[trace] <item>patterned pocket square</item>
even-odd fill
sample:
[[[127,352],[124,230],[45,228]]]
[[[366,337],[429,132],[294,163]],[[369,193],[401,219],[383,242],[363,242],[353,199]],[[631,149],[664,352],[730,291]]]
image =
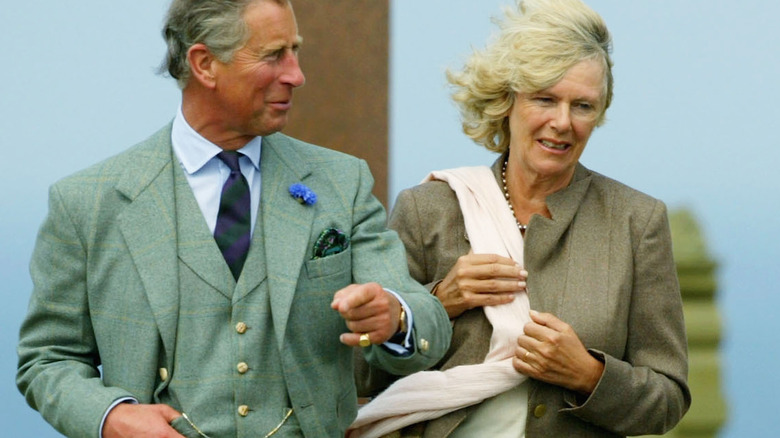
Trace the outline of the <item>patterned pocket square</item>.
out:
[[[344,251],[348,248],[350,243],[349,238],[344,232],[335,228],[328,228],[321,233],[314,245],[314,251],[312,259],[316,259],[340,253]]]

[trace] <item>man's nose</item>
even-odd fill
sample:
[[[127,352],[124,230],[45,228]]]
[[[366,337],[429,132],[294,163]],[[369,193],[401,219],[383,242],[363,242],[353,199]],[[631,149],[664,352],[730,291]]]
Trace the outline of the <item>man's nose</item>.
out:
[[[297,54],[293,53],[287,55],[284,61],[284,71],[280,78],[281,81],[294,87],[298,87],[304,85],[305,81],[305,77],[300,66]]]

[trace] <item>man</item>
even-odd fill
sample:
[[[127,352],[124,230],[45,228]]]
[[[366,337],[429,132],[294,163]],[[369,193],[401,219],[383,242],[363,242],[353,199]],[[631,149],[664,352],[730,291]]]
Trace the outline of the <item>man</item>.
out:
[[[285,0],[173,0],[164,31],[169,50],[165,67],[182,88],[182,107],[173,122],[134,148],[56,183],[50,190],[50,211],[40,231],[30,267],[35,289],[20,333],[18,385],[30,405],[63,434],[73,437],[255,437],[270,436],[341,437],[356,414],[356,395],[352,372],[352,347],[363,346],[367,361],[392,373],[405,374],[434,365],[449,347],[450,326],[446,314],[435,298],[409,277],[402,245],[395,234],[384,229],[384,210],[371,194],[372,180],[365,161],[310,145],[277,133],[286,125],[293,89],[305,83],[296,56],[301,40],[291,5]]]

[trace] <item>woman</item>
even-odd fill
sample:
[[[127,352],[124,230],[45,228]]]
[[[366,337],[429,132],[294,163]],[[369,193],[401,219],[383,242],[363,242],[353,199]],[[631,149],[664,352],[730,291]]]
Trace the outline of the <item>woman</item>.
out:
[[[527,0],[505,14],[497,40],[481,52],[475,52],[462,71],[447,75],[462,113],[464,132],[479,144],[501,154],[490,170],[470,168],[431,173],[429,181],[400,193],[389,222],[405,242],[411,274],[441,300],[454,323],[452,347],[435,372],[424,372],[414,384],[403,387],[404,381],[419,375],[402,378],[358,414],[353,436],[371,436],[380,417],[411,418],[397,436],[452,437],[607,437],[664,433],[675,425],[691,405],[687,383],[687,350],[680,294],[673,260],[665,204],[586,168],[578,162],[594,128],[603,123],[612,98],[611,39],[602,18],[578,0]],[[432,381],[429,392],[451,380],[446,375],[476,364],[486,365],[496,351],[494,338],[499,329],[488,312],[526,298],[533,310],[514,321],[523,328],[506,356],[517,376],[514,385],[498,394],[433,413],[461,393],[438,392],[430,400],[417,400],[415,390]],[[481,232],[491,227],[474,223],[492,214],[490,209],[504,211],[489,220],[503,237],[494,254],[485,253]],[[358,380],[375,390],[384,376],[359,368]],[[410,411],[431,410],[429,414],[393,411],[394,406],[417,403]]]

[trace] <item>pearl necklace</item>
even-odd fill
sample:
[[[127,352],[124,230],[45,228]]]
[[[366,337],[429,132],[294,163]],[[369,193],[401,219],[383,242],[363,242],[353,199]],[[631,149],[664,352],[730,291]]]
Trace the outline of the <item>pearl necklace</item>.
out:
[[[528,225],[520,223],[515,215],[514,209],[511,203],[506,180],[506,172],[508,157],[504,162],[502,168],[502,172],[503,192],[510,211],[516,223],[519,230],[524,233],[527,229]]]

